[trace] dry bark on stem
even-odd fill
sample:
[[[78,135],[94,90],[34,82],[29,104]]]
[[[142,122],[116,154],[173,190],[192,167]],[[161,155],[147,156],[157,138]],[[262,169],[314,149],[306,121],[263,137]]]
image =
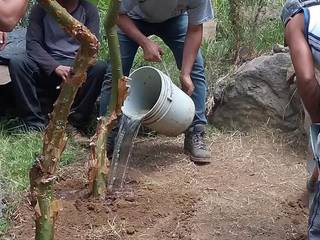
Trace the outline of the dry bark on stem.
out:
[[[90,190],[93,196],[103,198],[106,192],[106,179],[108,171],[108,161],[106,153],[106,141],[107,137],[111,132],[117,121],[119,115],[121,115],[121,108],[127,95],[127,78],[123,76],[119,42],[115,24],[117,19],[121,1],[119,0],[111,0],[108,14],[105,20],[105,28],[112,65],[112,91],[111,100],[109,106],[109,116],[104,116],[99,119],[96,133],[91,144],[91,154],[89,174]]]
[[[81,45],[76,57],[73,68],[73,74],[69,77],[67,81],[63,83],[61,92],[54,106],[54,109],[50,117],[50,121],[48,126],[44,133],[43,142],[43,149],[41,154],[36,160],[30,171],[30,185],[32,204],[35,210],[36,232],[36,240],[50,240],[54,239],[54,224],[60,208],[58,201],[55,201],[53,195],[53,187],[56,177],[56,171],[61,155],[65,148],[67,141],[65,130],[71,106],[73,102],[78,89],[86,79],[87,74],[87,70],[95,61],[99,45],[96,37],[81,23],[75,19],[62,7],[54,0],[38,0],[42,7],[55,18],[65,31],[79,41]]]

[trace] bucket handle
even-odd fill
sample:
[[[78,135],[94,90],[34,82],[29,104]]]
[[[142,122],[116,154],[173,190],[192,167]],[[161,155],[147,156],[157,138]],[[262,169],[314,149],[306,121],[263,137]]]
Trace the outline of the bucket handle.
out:
[[[173,85],[172,81],[168,81],[170,82],[171,92],[170,96],[167,97],[167,98],[171,103],[173,100],[173,94],[174,88],[173,90]],[[167,76],[171,79],[170,74],[167,68],[166,64],[164,60],[161,61],[161,62],[166,72]]]
[[[170,84],[171,92],[170,96],[167,97],[167,98],[171,103],[173,100],[173,90],[174,92],[173,85],[173,84],[170,80]]]

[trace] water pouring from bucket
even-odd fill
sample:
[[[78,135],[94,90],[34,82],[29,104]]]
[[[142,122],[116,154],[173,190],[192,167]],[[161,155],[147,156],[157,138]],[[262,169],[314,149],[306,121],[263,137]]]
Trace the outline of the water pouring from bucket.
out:
[[[126,176],[130,156],[133,148],[132,143],[138,132],[141,124],[161,134],[168,136],[177,136],[184,132],[192,123],[195,113],[195,106],[191,98],[175,85],[168,76],[157,69],[149,66],[145,66],[136,70],[129,76],[130,82],[129,94],[124,103],[122,110],[124,115],[121,121],[120,129],[118,135],[115,146],[110,170],[108,180],[108,187],[109,192],[122,191],[123,186]]]
[[[153,67],[147,66],[135,70],[130,76],[130,91],[122,109],[123,113],[128,116],[136,116],[143,115],[142,124],[147,127],[161,134],[168,136],[177,136],[184,132],[192,123],[195,113],[195,106],[191,98],[175,85],[167,75]]]

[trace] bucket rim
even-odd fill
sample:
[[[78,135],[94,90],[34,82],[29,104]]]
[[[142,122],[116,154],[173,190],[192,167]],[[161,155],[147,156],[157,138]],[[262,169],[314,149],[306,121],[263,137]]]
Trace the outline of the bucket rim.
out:
[[[158,107],[152,110],[154,111],[149,114],[145,115],[144,120],[143,118],[144,123],[149,124],[156,122],[163,118],[163,116],[165,116],[170,109],[172,105],[172,101],[169,101],[169,103],[168,103],[168,99],[172,97],[173,91],[172,82],[170,81],[162,80],[166,83],[161,87],[163,87],[163,91],[167,94],[162,94],[162,98],[159,98],[159,103],[160,101],[162,103],[157,105],[156,103],[154,107]],[[165,105],[168,108],[166,109],[165,110]]]
[[[166,85],[168,85],[166,79],[165,81],[164,78],[164,77],[168,77],[170,81],[168,82],[169,84],[173,84],[171,81],[170,77],[165,74],[160,70],[152,66],[143,66],[133,71],[129,76],[130,81],[134,81],[131,78],[131,76],[135,74],[137,72],[146,69],[151,69],[158,73],[160,77],[161,81],[161,89],[158,98],[156,102],[150,110],[146,113],[142,119],[143,123],[145,121],[143,120],[151,121],[148,119],[152,118],[150,119],[154,118],[154,115],[158,113],[159,107],[160,104],[166,101],[166,94],[163,94],[167,89]],[[124,106],[122,107],[122,111],[125,115],[126,113],[124,110]],[[172,89],[170,88],[168,89],[172,91]],[[129,115],[131,114],[126,114]]]

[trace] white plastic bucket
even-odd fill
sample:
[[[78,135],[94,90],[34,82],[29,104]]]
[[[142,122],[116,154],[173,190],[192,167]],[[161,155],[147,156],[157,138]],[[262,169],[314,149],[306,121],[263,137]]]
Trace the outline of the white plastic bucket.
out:
[[[130,86],[129,94],[122,109],[124,114],[131,117],[138,117],[144,115],[142,124],[149,128],[167,136],[177,136],[185,131],[192,123],[195,113],[195,107],[192,99],[173,83],[169,77],[160,71],[153,67],[145,66],[134,71],[129,77],[131,79],[129,84]]]

